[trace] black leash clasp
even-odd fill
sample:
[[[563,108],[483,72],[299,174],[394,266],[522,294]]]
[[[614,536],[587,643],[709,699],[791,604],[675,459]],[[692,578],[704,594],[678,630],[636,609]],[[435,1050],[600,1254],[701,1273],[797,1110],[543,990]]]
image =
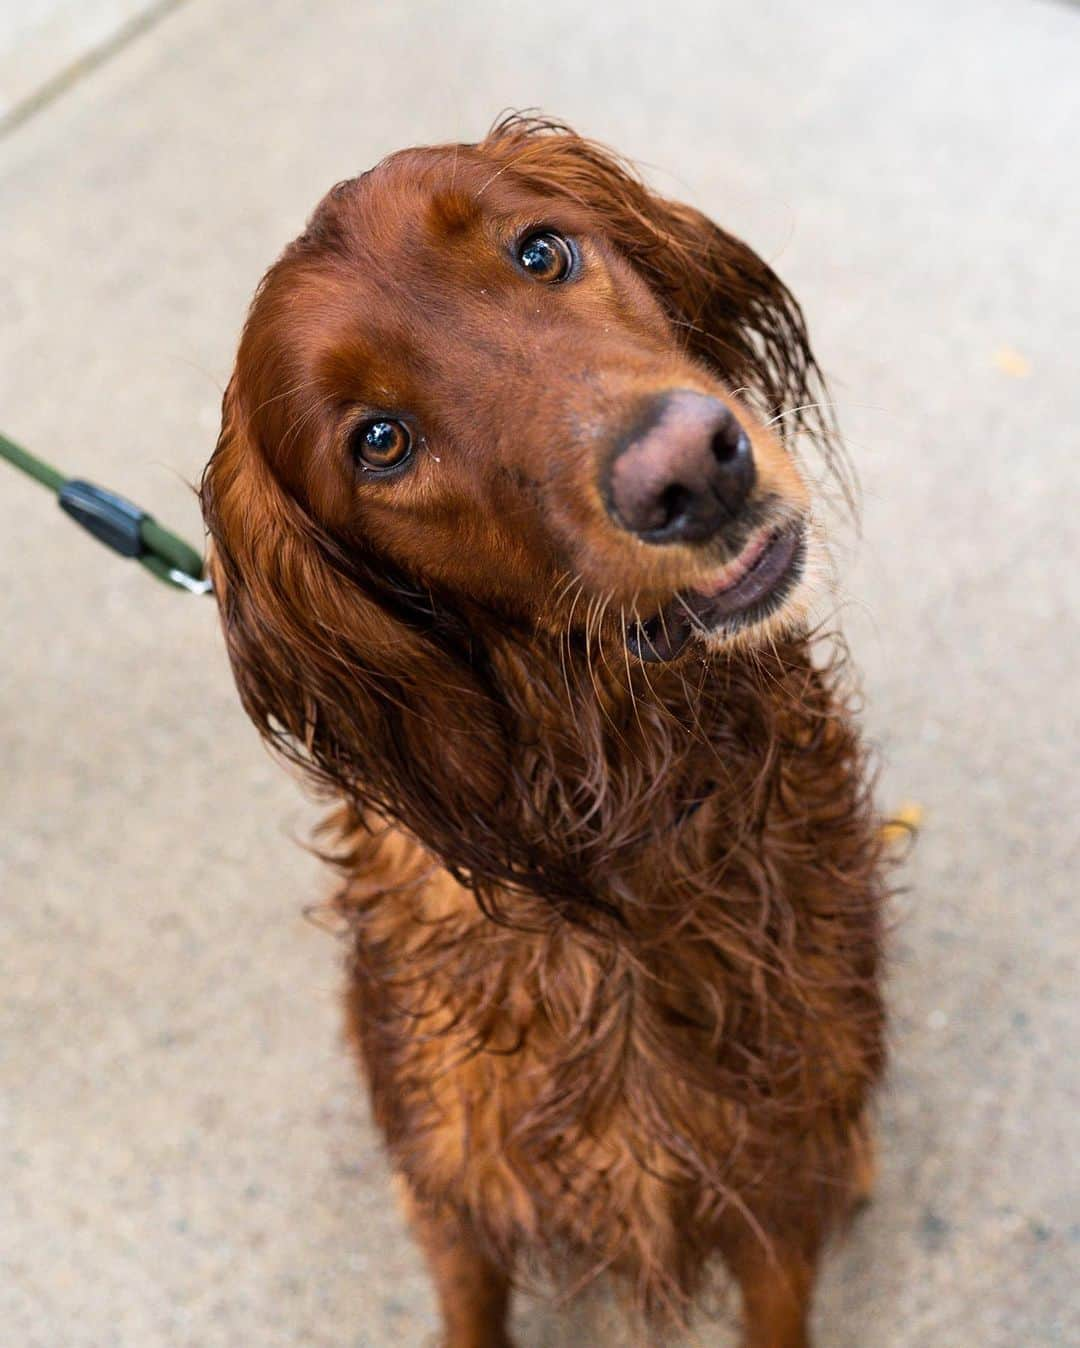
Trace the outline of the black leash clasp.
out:
[[[202,555],[132,502],[100,486],[78,479],[69,479],[53,465],[37,457],[0,433],[0,458],[35,480],[56,495],[64,511],[94,537],[119,555],[136,560],[149,572],[167,584],[194,594],[212,594],[212,582],[205,574]]]
[[[141,535],[142,522],[147,518],[146,512],[121,496],[89,482],[73,479],[65,483],[58,493],[58,500],[62,509],[98,540],[120,555],[131,558],[140,558],[145,550]]]
[[[137,560],[160,579],[192,593],[205,594],[212,592],[212,582],[203,573],[202,559],[195,550],[157,523],[152,516],[124,497],[87,481],[72,478],[58,488],[57,497],[62,509],[94,537],[119,555]]]

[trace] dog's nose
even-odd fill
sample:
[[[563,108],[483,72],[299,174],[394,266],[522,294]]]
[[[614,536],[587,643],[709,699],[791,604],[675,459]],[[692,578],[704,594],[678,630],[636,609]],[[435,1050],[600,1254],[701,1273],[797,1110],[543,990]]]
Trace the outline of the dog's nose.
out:
[[[608,468],[607,508],[617,524],[650,543],[697,543],[711,538],[735,518],[749,496],[756,478],[750,439],[732,412],[718,399],[689,390],[669,391],[655,399],[646,411],[646,425],[638,424],[617,448]]]

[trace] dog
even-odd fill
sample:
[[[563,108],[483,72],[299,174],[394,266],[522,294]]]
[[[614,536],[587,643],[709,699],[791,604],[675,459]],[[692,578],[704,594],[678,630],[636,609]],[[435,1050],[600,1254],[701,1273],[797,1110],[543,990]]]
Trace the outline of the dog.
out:
[[[475,144],[405,150],[331,190],[257,288],[224,399],[222,431],[200,489],[228,652],[245,709],[265,738],[333,803],[325,847],[343,877],[333,905],[349,929],[348,1028],[414,1231],[431,1267],[449,1348],[506,1348],[511,1286],[538,1266],[581,1284],[604,1271],[620,1279],[655,1336],[688,1323],[714,1255],[739,1286],[747,1348],[806,1346],[813,1284],[823,1245],[870,1188],[870,1104],[885,1061],[881,969],[885,865],[868,756],[858,736],[846,674],[810,618],[827,548],[803,447],[840,461],[800,306],[764,260],[696,210],[653,194],[621,158],[555,122],[515,114]]]

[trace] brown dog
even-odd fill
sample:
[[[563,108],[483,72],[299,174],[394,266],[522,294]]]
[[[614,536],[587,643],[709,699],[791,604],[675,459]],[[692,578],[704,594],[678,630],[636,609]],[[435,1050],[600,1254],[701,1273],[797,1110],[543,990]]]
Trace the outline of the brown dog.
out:
[[[883,1019],[878,987],[882,861],[865,765],[834,667],[812,658],[805,607],[822,548],[791,434],[799,429],[828,449],[828,423],[810,408],[821,391],[798,305],[765,262],[694,210],[653,196],[617,158],[555,124],[509,118],[479,144],[406,151],[332,190],[259,287],[245,329],[203,495],[228,646],[244,705],[264,735],[341,803],[329,824],[346,879],[336,901],[352,930],[349,1023],[412,1220],[436,1279],[451,1348],[505,1345],[510,1280],[540,1258],[581,1278],[608,1268],[627,1277],[645,1314],[684,1323],[711,1255],[720,1254],[742,1289],[747,1345],[791,1348],[808,1343],[808,1307],[820,1247],[865,1184],[867,1099],[883,1068]]]

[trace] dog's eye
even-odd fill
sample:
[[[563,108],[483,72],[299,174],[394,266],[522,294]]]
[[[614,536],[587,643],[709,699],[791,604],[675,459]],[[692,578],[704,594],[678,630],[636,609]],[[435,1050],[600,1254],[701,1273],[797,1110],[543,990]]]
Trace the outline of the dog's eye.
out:
[[[546,231],[530,236],[520,245],[518,251],[518,260],[522,268],[533,278],[548,283],[555,283],[566,279],[574,265],[574,255],[568,242],[557,233]]]
[[[362,467],[384,469],[398,465],[407,458],[411,450],[411,439],[408,429],[401,422],[385,419],[372,419],[360,424],[351,436],[351,448],[354,455],[361,463]]]

